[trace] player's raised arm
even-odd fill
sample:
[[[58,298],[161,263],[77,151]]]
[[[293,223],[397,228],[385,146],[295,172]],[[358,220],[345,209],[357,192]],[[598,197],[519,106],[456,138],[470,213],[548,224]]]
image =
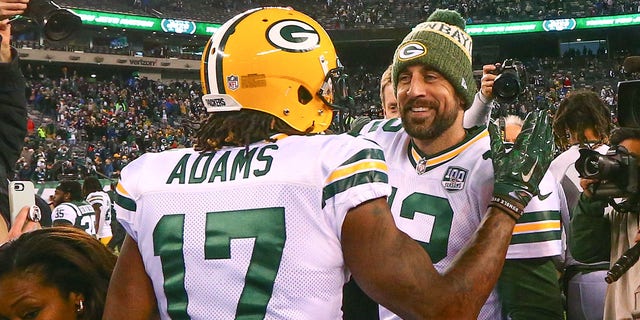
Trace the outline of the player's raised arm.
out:
[[[109,294],[105,304],[119,306],[127,305],[127,308],[106,308],[102,319],[159,319],[157,303],[152,284],[144,269],[144,264],[137,244],[131,237],[127,236],[123,243],[118,262],[115,267],[114,272],[109,287]],[[127,261],[126,265],[120,261]]]

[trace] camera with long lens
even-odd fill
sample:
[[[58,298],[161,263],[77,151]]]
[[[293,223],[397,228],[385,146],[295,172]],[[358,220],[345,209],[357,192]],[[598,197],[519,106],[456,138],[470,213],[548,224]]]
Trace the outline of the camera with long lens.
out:
[[[497,69],[493,72],[498,75],[494,80],[493,89],[493,94],[497,102],[504,103],[513,103],[523,92],[527,83],[526,74],[526,69],[522,62],[512,59],[507,59],[501,64],[496,64]]]
[[[81,18],[70,10],[62,8],[54,2],[49,0],[31,0],[28,5],[23,15],[24,16],[33,19],[42,29],[44,37],[51,41],[61,41],[66,39],[71,36],[74,32],[80,29],[82,24]]]
[[[601,199],[628,198],[635,198],[638,192],[638,159],[632,155],[621,145],[611,149],[604,155],[596,151],[588,149],[581,149],[579,159],[575,162],[575,167],[581,178],[592,179],[596,179],[601,182],[589,186],[594,198]]]

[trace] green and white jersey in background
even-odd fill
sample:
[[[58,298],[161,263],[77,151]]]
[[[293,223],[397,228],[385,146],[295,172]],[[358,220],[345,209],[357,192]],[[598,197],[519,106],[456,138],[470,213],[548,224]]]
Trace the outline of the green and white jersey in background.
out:
[[[96,235],[98,239],[110,237],[112,236],[111,222],[111,218],[112,202],[107,192],[101,191],[97,191],[91,193],[87,195],[86,199],[92,206],[96,205],[100,205],[100,216],[98,228]]]
[[[53,209],[51,218],[53,225],[58,221],[62,220],[71,224],[74,226],[83,230],[89,234],[94,236],[96,235],[95,224],[95,220],[96,218],[94,209],[87,201],[73,201],[71,202],[65,202],[60,204]]]

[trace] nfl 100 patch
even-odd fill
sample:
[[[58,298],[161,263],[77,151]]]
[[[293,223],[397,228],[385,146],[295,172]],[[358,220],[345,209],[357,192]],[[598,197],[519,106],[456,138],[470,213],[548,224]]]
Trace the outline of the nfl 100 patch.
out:
[[[442,184],[445,189],[449,191],[455,191],[462,190],[464,187],[466,179],[468,174],[468,170],[457,166],[453,166],[447,168],[444,175],[442,180]]]

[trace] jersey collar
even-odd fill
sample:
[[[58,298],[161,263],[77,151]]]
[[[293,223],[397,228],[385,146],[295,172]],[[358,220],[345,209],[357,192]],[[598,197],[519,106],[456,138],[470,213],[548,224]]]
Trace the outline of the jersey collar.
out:
[[[412,164],[418,174],[421,175],[437,167],[450,161],[465,150],[474,143],[484,137],[488,136],[489,134],[485,126],[475,128],[470,131],[468,130],[464,140],[457,144],[436,154],[429,156],[424,153],[415,146],[412,138],[410,140],[407,152],[410,163]]]

